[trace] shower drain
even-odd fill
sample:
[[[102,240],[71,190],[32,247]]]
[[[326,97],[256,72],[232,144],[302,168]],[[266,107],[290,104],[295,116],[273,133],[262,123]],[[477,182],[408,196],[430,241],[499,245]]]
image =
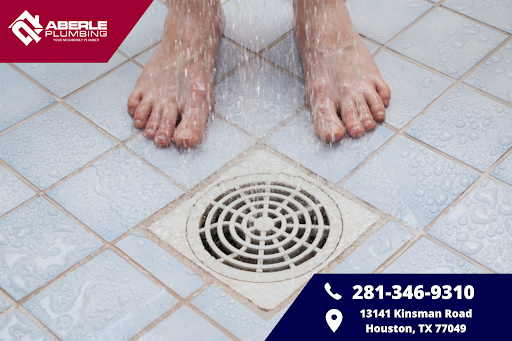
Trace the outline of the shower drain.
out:
[[[308,273],[327,260],[336,249],[342,234],[342,225],[341,214],[336,204],[321,188],[299,177],[282,174],[257,174],[240,177],[222,182],[208,190],[196,203],[189,217],[187,225],[187,237],[191,248],[198,259],[211,269],[225,276],[235,279],[254,282],[272,282],[285,280]]]

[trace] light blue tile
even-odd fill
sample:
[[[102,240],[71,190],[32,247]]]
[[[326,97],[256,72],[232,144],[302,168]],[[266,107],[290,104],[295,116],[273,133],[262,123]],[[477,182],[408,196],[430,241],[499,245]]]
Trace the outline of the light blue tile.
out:
[[[491,174],[496,178],[508,183],[508,184],[512,185],[512,155],[510,155],[504,160],[493,170]]]
[[[86,336],[89,340],[106,341],[124,341],[132,337],[177,303],[176,299],[154,284],[129,264],[111,251],[106,251],[44,290],[23,305],[29,311],[60,338],[64,341],[78,340]]]
[[[221,325],[238,338],[242,340],[258,341],[263,340],[267,337],[285,313],[285,309],[276,314],[271,320],[265,321],[254,313],[238,302],[215,285],[213,285],[206,290],[191,302],[204,313]]]
[[[304,105],[305,88],[303,83],[262,62],[251,62],[251,63],[215,86],[214,92],[215,100],[215,111],[230,121],[254,136],[262,138],[286,119],[295,114],[298,109]]]
[[[375,58],[376,63],[384,79],[391,89],[392,95],[390,103],[386,110],[386,123],[396,128],[400,129],[416,116],[446,90],[453,83],[447,79],[412,63],[389,52],[381,51]]]
[[[137,231],[116,244],[120,249],[157,278],[166,285],[181,296],[185,298],[198,289],[204,284],[204,281],[191,270],[189,269],[141,233]]]
[[[123,149],[119,149],[95,163],[84,171],[52,190],[48,195],[76,217],[106,240],[110,242],[141,222],[183,193],[183,192],[162,176],[154,171],[135,156]]]
[[[375,44],[363,39],[364,42],[370,52],[370,53],[374,53],[379,47],[379,46]]]
[[[394,222],[389,222],[377,233],[360,247],[336,268],[331,273],[371,273],[375,270],[409,240],[413,236],[413,232],[401,225]]]
[[[499,273],[512,273],[512,254],[510,250],[512,246],[512,208],[512,190],[488,179],[486,179],[461,202],[437,223],[428,233],[432,236],[478,262]]]
[[[395,133],[381,125],[377,125],[377,128],[373,131],[366,133],[363,137],[355,139],[347,137],[338,142],[333,144],[329,144],[321,140],[315,132],[312,114],[307,110],[301,113],[290,123],[273,134],[265,143],[271,147],[302,164],[306,167],[330,181],[334,183],[338,182],[354,169],[367,157],[391,137]]]
[[[408,26],[433,6],[424,1],[418,0],[347,0],[346,4],[350,14],[352,22],[359,33],[380,43],[384,44]]]
[[[501,157],[512,145],[512,121],[511,108],[504,106],[489,98],[465,87],[459,86],[431,109],[406,130],[408,134],[461,161],[483,172]]]
[[[14,64],[31,77],[53,93],[62,98],[90,82],[119,65],[127,59],[120,54],[116,52],[108,63],[58,63],[36,64]]]
[[[119,48],[118,49],[132,57],[140,53],[151,46],[157,43],[162,39],[164,24],[167,13],[167,7],[158,1],[153,1],[153,2],[146,11]]]
[[[505,31],[512,33],[512,0],[488,0],[484,1],[480,0],[447,0],[442,5],[475,19]]]
[[[35,196],[36,193],[15,176],[8,171],[7,169],[0,165],[0,216],[6,213],[22,203]]]
[[[256,52],[260,51],[287,32],[292,29],[293,11],[293,5],[283,0],[264,1],[252,0],[232,0],[223,6],[227,21],[226,29],[224,33],[225,36]]]
[[[254,143],[254,141],[244,133],[238,131],[223,120],[210,118],[207,124],[207,129],[204,140],[198,147],[186,150],[180,149],[172,145],[166,148],[160,148],[156,147],[152,140],[147,139],[141,135],[128,143],[128,147],[144,158],[149,162],[186,187],[190,189],[212,174],[225,164],[237,156]]]
[[[263,57],[301,78],[304,79],[304,74],[302,61],[300,51],[294,34],[291,34],[286,38],[271,49],[263,54]]]
[[[99,126],[118,139],[123,141],[134,135],[138,130],[133,127],[133,120],[128,113],[127,102],[130,95],[133,91],[138,78],[142,71],[140,67],[132,63],[129,63],[76,95],[66,101],[70,105]]]
[[[144,65],[146,65],[152,55],[156,49],[158,47],[154,47],[152,48],[140,56],[136,58],[137,61]]]
[[[229,341],[230,339],[186,306],[184,306],[170,316],[157,326],[139,339],[139,341],[199,341],[203,340],[214,341]]]
[[[10,307],[11,305],[11,304],[0,292],[0,313],[4,311]]]
[[[43,198],[37,199],[3,218],[0,222],[0,272],[0,286],[12,297],[18,301],[48,282],[99,248],[102,244]]]
[[[115,145],[115,144],[83,120],[65,108],[59,105],[16,128],[0,137],[0,157],[27,179],[41,189],[45,189],[83,166]]]
[[[233,44],[224,39],[221,39],[218,50],[216,62],[214,80],[216,80],[220,78],[244,62],[248,60],[249,55]]]
[[[22,76],[17,72],[5,64],[0,64],[0,132],[8,128],[47,107],[56,101],[46,94],[36,86]]]
[[[470,75],[465,81],[465,83],[469,84],[487,93],[495,96],[505,101],[512,103],[512,42],[510,42],[496,53],[485,63]]]
[[[507,36],[466,18],[440,8],[433,11],[395,40],[389,47],[399,53],[403,54],[437,70],[458,79],[479,62],[507,38]]]
[[[31,321],[24,314],[17,310],[15,310],[0,320],[0,340],[11,341],[51,341],[52,339]]]
[[[476,174],[461,166],[403,136],[399,136],[389,145],[374,157],[346,181],[342,186],[372,205],[390,214],[411,226],[420,229],[429,223],[445,208],[465,190],[477,178]]]
[[[483,273],[483,271],[462,258],[431,241],[426,238],[422,238],[410,248],[384,271],[384,273],[405,273],[440,274]]]

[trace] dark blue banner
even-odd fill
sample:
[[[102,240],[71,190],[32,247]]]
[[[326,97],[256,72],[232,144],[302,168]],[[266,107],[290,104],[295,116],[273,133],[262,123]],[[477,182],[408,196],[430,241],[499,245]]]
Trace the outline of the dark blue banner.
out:
[[[510,313],[512,306],[512,275],[444,275],[440,274],[416,275],[358,275],[318,274],[313,277],[267,339],[271,341],[294,340],[352,340],[356,338],[385,340],[436,339],[447,340],[503,337],[508,338],[511,321]]]

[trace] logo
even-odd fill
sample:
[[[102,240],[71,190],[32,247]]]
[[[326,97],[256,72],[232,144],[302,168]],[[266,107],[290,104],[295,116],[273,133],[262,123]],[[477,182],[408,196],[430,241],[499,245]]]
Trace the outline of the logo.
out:
[[[37,44],[41,39],[38,34],[44,29],[39,22],[39,15],[33,16],[26,10],[9,26],[9,27],[16,36],[27,46],[34,40]],[[34,29],[30,28],[28,24],[24,21],[27,20],[31,24]],[[23,30],[25,34],[20,31]]]

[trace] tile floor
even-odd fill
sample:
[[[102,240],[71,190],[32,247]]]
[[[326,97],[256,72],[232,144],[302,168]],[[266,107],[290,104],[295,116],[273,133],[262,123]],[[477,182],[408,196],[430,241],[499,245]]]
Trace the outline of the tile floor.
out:
[[[275,308],[264,310],[251,293],[271,284],[246,284],[245,291],[199,264],[197,258],[169,244],[150,227],[166,221],[170,230],[187,216],[176,209],[217,184],[216,180],[236,175],[236,168],[263,152],[294,168],[293,173],[320,183],[352,206],[373,216],[367,231],[342,231],[356,239],[322,264],[321,272],[348,273],[512,273],[512,13],[511,0],[347,0],[354,24],[363,36],[393,94],[386,122],[359,140],[347,139],[330,146],[317,140],[304,101],[304,74],[292,30],[292,1],[283,0],[228,0],[223,3],[229,23],[220,47],[216,76],[216,112],[211,116],[205,140],[196,150],[158,149],[133,127],[124,105],[141,71],[160,39],[166,6],[156,0],[108,64],[0,64],[0,313],[0,340],[206,340],[264,340],[301,289],[276,283]],[[357,222],[358,217],[342,211],[346,219]],[[278,164],[255,164],[253,171]],[[179,215],[174,224],[169,214]]]

